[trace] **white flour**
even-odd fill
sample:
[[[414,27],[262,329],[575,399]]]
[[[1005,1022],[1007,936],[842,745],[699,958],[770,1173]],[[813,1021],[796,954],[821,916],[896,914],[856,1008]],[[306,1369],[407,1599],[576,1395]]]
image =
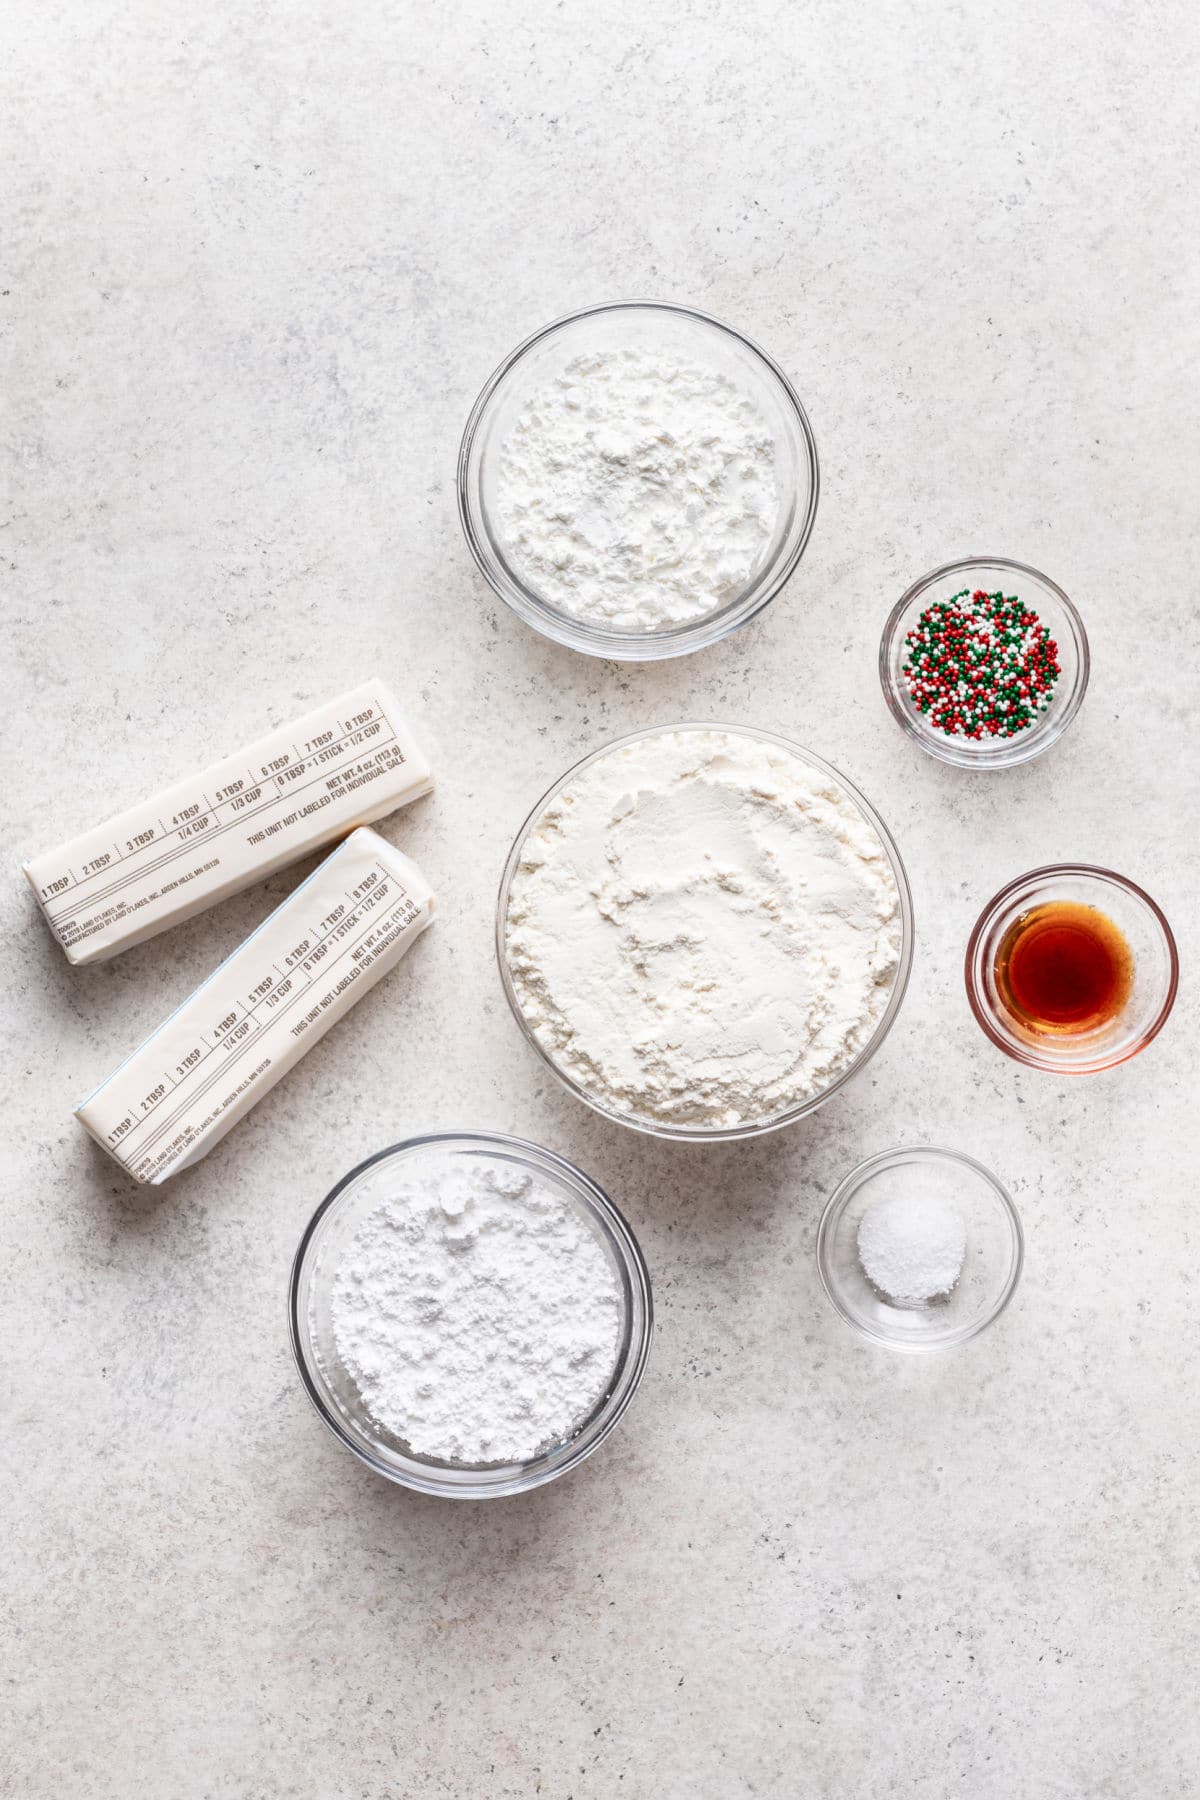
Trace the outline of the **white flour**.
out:
[[[548,1055],[574,1081],[615,1110],[670,1124],[719,1128],[767,1120],[819,1092],[847,1068],[869,1041],[891,994],[900,948],[899,894],[882,842],[841,785],[779,748],[720,731],[693,730],[658,735],[606,754],[554,799],[530,832],[510,892],[506,929],[509,965],[520,1010]]]
[[[903,1193],[876,1203],[862,1216],[856,1242],[862,1269],[874,1286],[894,1300],[908,1303],[924,1301],[950,1292],[959,1280],[966,1252],[966,1227],[956,1207],[935,1194]]]
[[[337,1351],[375,1423],[406,1442],[415,1455],[465,1463],[525,1461],[572,1433],[602,1398],[614,1369],[622,1322],[619,1275],[596,1234],[563,1195],[500,1158],[460,1153],[423,1161],[410,1175],[398,1174],[392,1195],[363,1221],[334,1274],[330,1315]]]
[[[741,594],[769,545],[779,508],[773,436],[755,403],[718,371],[636,348],[579,356],[528,401],[502,445],[498,474],[497,517],[514,566],[533,589],[558,610],[615,631],[637,634],[697,620]]]

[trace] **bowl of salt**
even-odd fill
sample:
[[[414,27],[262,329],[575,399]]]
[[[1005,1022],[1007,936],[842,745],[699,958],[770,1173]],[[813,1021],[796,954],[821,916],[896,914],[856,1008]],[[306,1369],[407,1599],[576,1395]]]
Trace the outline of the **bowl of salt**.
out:
[[[1008,1305],[1019,1280],[1023,1259],[1023,1234],[1017,1210],[1003,1185],[981,1163],[962,1153],[931,1145],[886,1150],[855,1167],[842,1181],[826,1205],[817,1233],[817,1268],[827,1296],[845,1322],[875,1344],[906,1353],[942,1349],[965,1342],[990,1325]]]

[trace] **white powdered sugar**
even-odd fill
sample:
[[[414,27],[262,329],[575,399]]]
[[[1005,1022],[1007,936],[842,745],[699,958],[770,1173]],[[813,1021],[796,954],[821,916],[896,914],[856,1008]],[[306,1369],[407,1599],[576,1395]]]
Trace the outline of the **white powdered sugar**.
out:
[[[509,556],[518,574],[547,602],[564,613],[616,632],[638,634],[696,621],[740,596],[761,562],[774,532],[779,506],[773,433],[754,401],[718,370],[635,347],[578,356],[527,401],[500,447],[496,513]]]
[[[506,923],[507,961],[517,1004],[539,1045],[569,1078],[613,1111],[676,1126],[722,1129],[769,1120],[822,1091],[851,1065],[870,1041],[893,991],[901,945],[900,894],[882,841],[853,799],[835,779],[781,748],[718,729],[694,728],[656,734],[604,754],[554,797],[530,831],[510,887]]]
[[[620,1278],[612,1259],[580,1210],[562,1192],[501,1157],[447,1153],[397,1175],[392,1194],[363,1220],[335,1270],[331,1294],[331,1321],[337,1353],[375,1423],[405,1443],[414,1455],[466,1464],[524,1462],[574,1433],[605,1394],[615,1366],[622,1325]]]

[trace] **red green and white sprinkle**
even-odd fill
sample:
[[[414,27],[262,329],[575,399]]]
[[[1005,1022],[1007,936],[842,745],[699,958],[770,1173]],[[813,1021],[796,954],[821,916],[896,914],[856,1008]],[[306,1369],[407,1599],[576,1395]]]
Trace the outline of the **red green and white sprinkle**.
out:
[[[980,740],[1012,737],[1032,726],[1051,701],[1060,670],[1057,645],[1036,613],[1015,596],[966,590],[928,607],[908,634],[902,670],[913,702],[930,726],[948,736]]]

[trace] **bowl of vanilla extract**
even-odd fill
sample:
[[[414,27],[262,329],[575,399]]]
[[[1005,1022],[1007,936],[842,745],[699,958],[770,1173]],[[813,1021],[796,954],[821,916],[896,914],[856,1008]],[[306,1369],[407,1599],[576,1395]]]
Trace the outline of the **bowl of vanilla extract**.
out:
[[[985,908],[971,935],[964,964],[967,994],[974,1016],[987,1036],[1011,1057],[1032,1067],[1068,1074],[1094,1073],[1124,1062],[1146,1047],[1163,1027],[1174,1005],[1180,973],[1174,935],[1160,907],[1141,887],[1114,871],[1086,864],[1060,864],[1031,871],[1006,885]]]

